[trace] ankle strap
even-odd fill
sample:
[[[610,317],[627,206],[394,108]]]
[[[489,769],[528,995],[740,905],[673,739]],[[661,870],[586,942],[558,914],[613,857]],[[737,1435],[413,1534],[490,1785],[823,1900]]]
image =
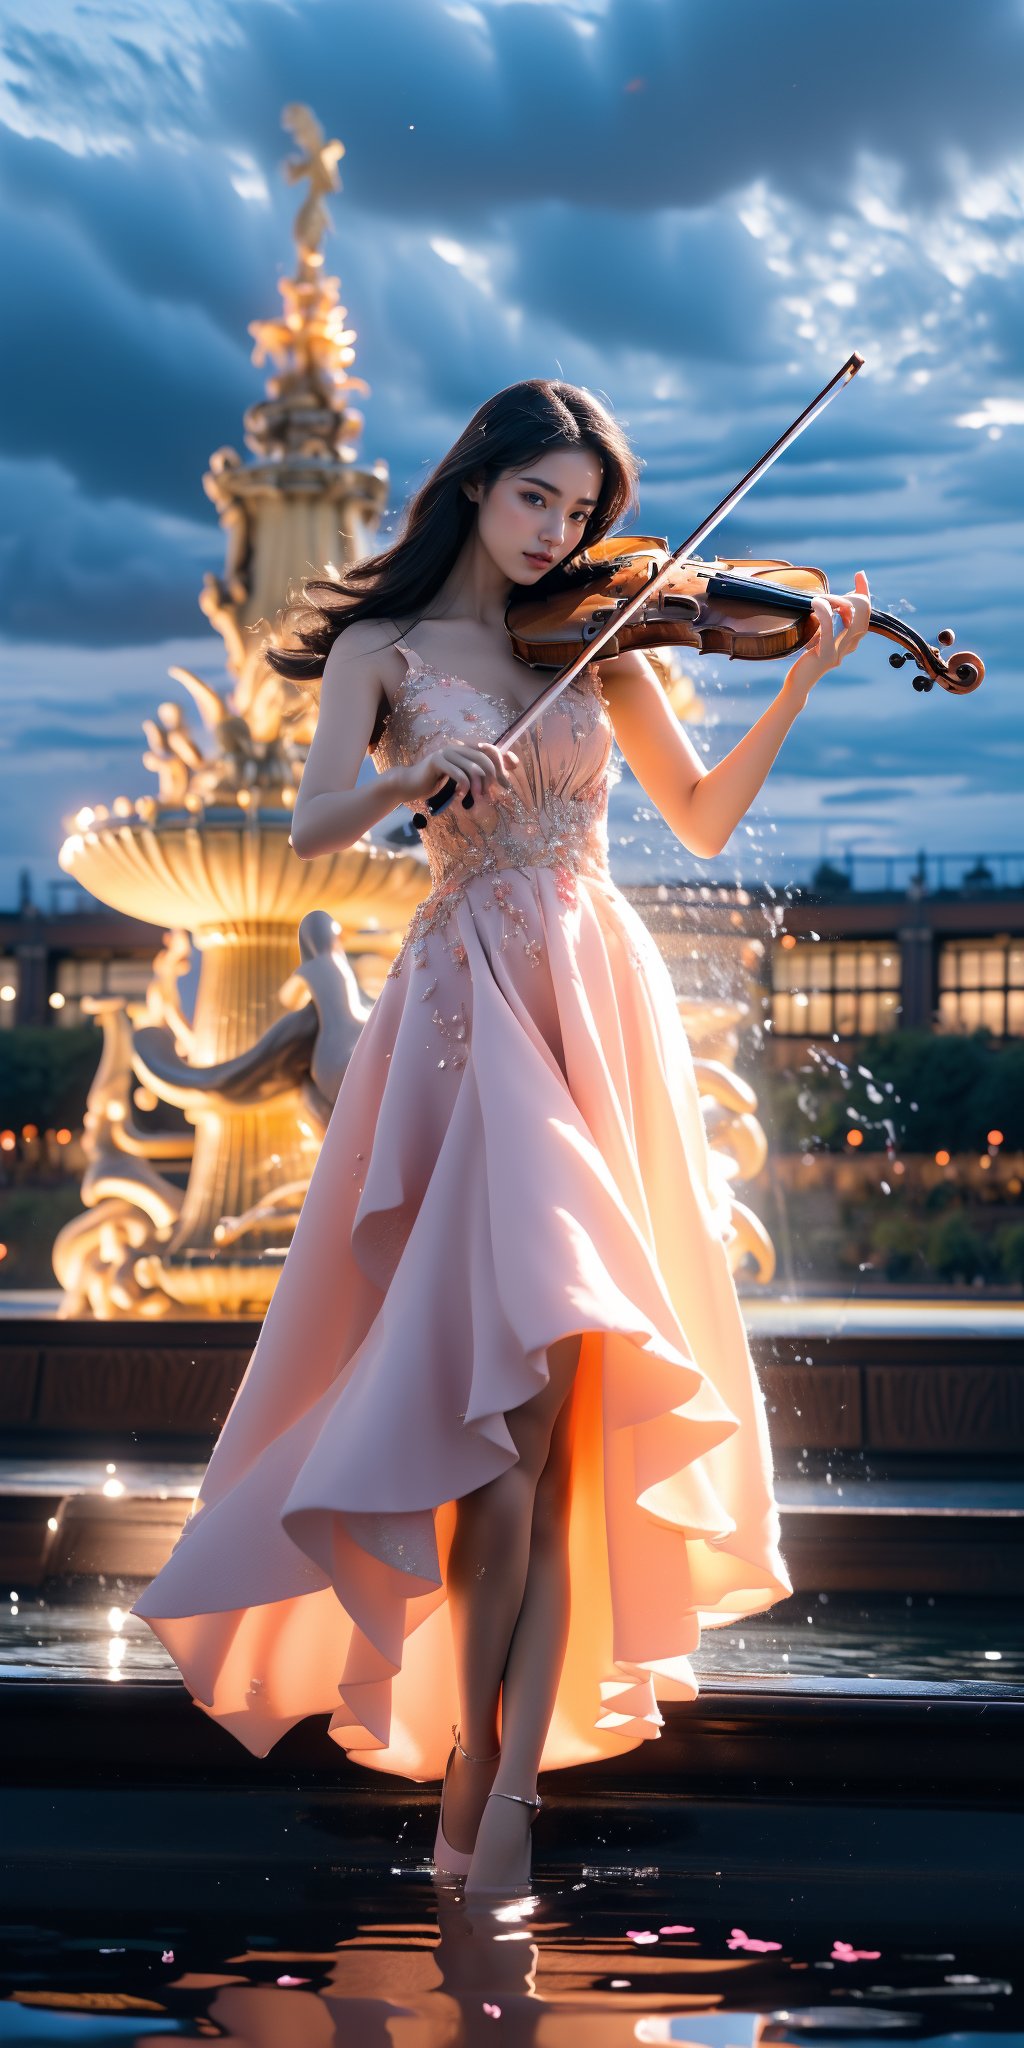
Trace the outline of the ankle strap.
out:
[[[462,1745],[457,1724],[452,1724],[452,1734],[461,1755],[468,1761],[476,1763],[485,1763],[498,1760],[500,1756],[500,1750],[489,1757],[473,1757]]]

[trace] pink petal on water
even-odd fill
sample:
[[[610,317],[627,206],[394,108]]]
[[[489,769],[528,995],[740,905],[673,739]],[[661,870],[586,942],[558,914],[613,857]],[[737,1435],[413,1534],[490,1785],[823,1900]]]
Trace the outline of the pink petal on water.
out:
[[[882,1952],[855,1949],[850,1943],[835,1938],[830,1960],[839,1960],[847,1962],[858,1960],[879,1960]]]
[[[782,1943],[764,1940],[748,1936],[742,1929],[734,1928],[731,1932],[726,1945],[731,1948],[741,1948],[751,1952],[764,1953],[781,1949]]]
[[[662,1926],[659,1931],[661,1935],[666,1936],[678,1935],[691,1933],[695,1931],[695,1927],[680,1924]]]
[[[658,1939],[658,1935],[652,1931],[645,1931],[627,1930],[627,1938],[638,1945],[656,1943]]]
[[[488,2016],[496,2018],[501,2016],[501,2007],[496,2004],[489,2003],[485,2001],[483,2004],[483,2012]]]

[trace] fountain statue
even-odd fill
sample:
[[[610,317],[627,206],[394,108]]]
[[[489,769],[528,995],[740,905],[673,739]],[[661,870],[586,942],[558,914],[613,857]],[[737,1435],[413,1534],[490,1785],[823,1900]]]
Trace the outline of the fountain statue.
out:
[[[97,1005],[106,1043],[86,1116],[85,1211],[57,1237],[53,1264],[64,1289],[62,1313],[100,1316],[261,1313],[270,1298],[348,1052],[429,877],[421,856],[364,841],[333,855],[301,862],[288,844],[291,808],[315,722],[314,703],[265,663],[289,585],[311,562],[333,574],[368,551],[388,495],[386,465],[356,465],[361,416],[348,401],[368,387],[350,373],[355,337],[322,254],[328,192],[339,190],[340,141],[327,141],[309,109],[292,104],[282,118],[301,149],[285,166],[289,180],[309,180],[296,220],[297,273],[279,284],[285,307],[277,318],[252,323],[255,362],[273,361],[266,397],[248,410],[243,426],[253,461],[219,448],[203,481],[227,535],[225,573],[206,577],[199,605],[224,642],[233,688],[227,696],[183,666],[169,670],[193,700],[200,727],[172,700],[145,721],[145,764],[157,777],[157,793],[78,811],[60,852],[60,865],[102,901],[168,929],[144,1006]],[[178,1105],[192,1130],[151,1134],[134,1121],[133,1108]],[[199,984],[191,1024],[176,994],[189,954],[187,934],[200,956]],[[188,1176],[184,1187],[159,1169],[170,1159]]]

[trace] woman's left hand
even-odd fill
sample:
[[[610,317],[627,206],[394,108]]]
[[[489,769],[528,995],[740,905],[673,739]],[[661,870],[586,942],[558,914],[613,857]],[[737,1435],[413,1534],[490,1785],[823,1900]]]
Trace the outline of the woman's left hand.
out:
[[[785,677],[782,689],[787,698],[796,698],[801,708],[820,676],[839,665],[858,646],[869,626],[871,606],[867,577],[863,571],[856,571],[854,591],[839,596],[815,597],[811,602],[818,626]],[[843,622],[842,629],[836,637],[833,632],[833,613],[838,613]]]

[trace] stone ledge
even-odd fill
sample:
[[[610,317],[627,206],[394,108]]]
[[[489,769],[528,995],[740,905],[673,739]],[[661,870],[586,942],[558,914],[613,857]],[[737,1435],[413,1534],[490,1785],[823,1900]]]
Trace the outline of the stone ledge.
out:
[[[973,1458],[1024,1454],[1024,1339],[983,1313],[931,1330],[898,1326],[838,1330],[830,1336],[753,1328],[750,1347],[766,1402],[773,1449]],[[0,1424],[9,1454],[87,1450],[95,1446],[111,1456],[144,1447],[180,1457],[207,1457],[249,1361],[260,1327],[258,1320],[236,1322],[62,1323],[42,1318],[0,1317]]]

